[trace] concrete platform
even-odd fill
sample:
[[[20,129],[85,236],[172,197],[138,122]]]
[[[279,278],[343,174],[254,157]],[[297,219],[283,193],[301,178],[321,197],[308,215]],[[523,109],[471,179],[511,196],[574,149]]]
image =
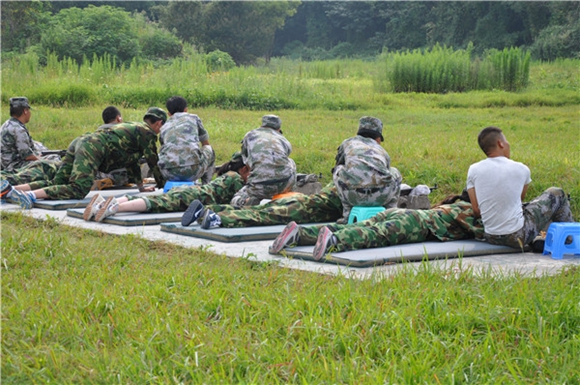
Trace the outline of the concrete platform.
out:
[[[366,278],[377,272],[389,276],[405,266],[418,267],[423,262],[411,262],[404,264],[395,264],[363,268],[349,267],[289,258],[268,254],[268,248],[273,241],[257,241],[233,243],[227,243],[162,232],[159,225],[138,226],[132,227],[90,222],[68,216],[66,210],[49,210],[34,208],[23,213],[42,220],[51,217],[66,225],[100,231],[111,234],[134,234],[147,239],[167,242],[185,247],[197,248],[201,247],[206,248],[218,254],[223,254],[230,257],[245,257],[258,262],[267,261],[274,261],[284,267],[309,271],[325,274],[340,274],[355,278]],[[540,276],[546,274],[555,274],[567,266],[580,266],[580,257],[566,256],[561,260],[555,260],[548,256],[529,252],[527,253],[501,254],[471,257],[459,259],[439,260],[427,262],[435,266],[448,270],[452,273],[463,269],[470,268],[477,272],[490,270],[498,274],[518,273],[530,276]],[[0,211],[22,211],[18,206],[11,204],[1,204]],[[122,192],[116,189],[115,193],[119,194]],[[91,192],[88,197],[92,196],[95,192]]]

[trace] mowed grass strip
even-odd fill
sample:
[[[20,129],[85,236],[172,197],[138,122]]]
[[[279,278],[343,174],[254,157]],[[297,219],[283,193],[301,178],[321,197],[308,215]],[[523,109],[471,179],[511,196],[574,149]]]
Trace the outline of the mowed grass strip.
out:
[[[253,263],[252,258],[230,259],[202,249],[187,249],[160,242],[152,242],[133,236],[116,236],[64,226],[54,220],[39,221],[17,213],[2,213],[2,384],[43,383],[116,383],[131,384],[158,383],[429,383],[573,383],[579,379],[580,333],[579,268],[568,268],[557,275],[538,278],[466,268],[459,258],[448,271],[424,263],[415,270],[407,266],[394,276],[357,280],[280,268],[274,263]]]

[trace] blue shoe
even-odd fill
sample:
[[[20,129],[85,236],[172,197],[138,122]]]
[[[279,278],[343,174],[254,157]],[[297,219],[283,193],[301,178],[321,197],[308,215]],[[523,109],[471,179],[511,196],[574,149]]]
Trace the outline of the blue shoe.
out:
[[[218,214],[209,209],[207,209],[204,214],[201,226],[204,229],[211,229],[220,227],[221,223],[221,219]]]
[[[28,210],[32,208],[33,206],[33,200],[29,193],[24,191],[21,191],[16,189],[12,189],[12,193],[10,195],[10,199],[11,203],[17,204],[23,209]]]
[[[13,189],[9,182],[6,180],[4,179],[0,181],[0,199],[2,199],[6,198],[6,195]]]
[[[182,216],[181,221],[181,225],[185,227],[189,226],[192,223],[198,220],[204,213],[204,207],[202,203],[198,200],[194,200],[189,206]]]

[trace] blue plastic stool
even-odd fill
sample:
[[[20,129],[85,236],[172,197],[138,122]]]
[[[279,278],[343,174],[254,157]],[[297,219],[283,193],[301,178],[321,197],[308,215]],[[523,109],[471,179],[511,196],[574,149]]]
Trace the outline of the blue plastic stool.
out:
[[[550,254],[553,259],[562,259],[564,254],[575,254],[580,255],[580,222],[554,222],[549,225],[544,245],[543,255]],[[572,242],[569,244],[565,244],[566,239],[568,236],[572,236]]]
[[[385,210],[385,207],[372,207],[354,206],[351,211],[348,219],[348,223],[351,224],[355,222],[359,222],[368,219]]]
[[[166,181],[163,192],[166,193],[172,188],[175,187],[183,185],[195,185],[195,182],[193,181]]]

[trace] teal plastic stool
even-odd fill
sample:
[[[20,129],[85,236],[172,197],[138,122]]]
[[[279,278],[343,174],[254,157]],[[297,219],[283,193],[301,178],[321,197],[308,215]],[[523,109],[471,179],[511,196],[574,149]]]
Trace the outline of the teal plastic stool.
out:
[[[195,185],[195,182],[191,181],[166,181],[163,192],[166,193],[172,188],[175,187],[185,185]]]
[[[355,222],[359,222],[368,219],[385,210],[385,207],[372,207],[354,206],[351,211],[348,219],[348,223],[351,224]]]
[[[552,259],[562,259],[564,254],[573,254],[580,255],[580,222],[554,222],[549,225],[544,245],[543,255],[551,254]],[[566,244],[566,239],[569,235],[572,239],[571,244]]]

